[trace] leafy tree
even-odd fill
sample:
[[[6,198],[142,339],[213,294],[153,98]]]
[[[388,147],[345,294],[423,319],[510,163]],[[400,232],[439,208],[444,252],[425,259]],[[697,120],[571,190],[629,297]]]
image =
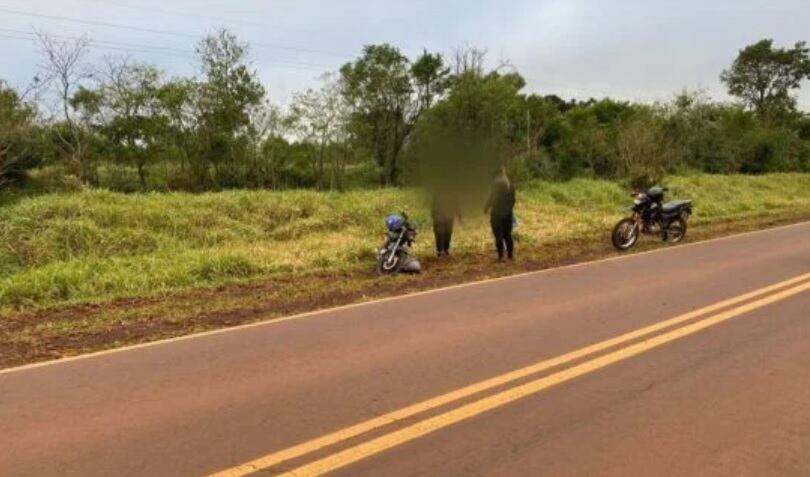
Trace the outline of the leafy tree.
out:
[[[546,134],[545,145],[552,154],[552,162],[551,172],[556,172],[557,178],[568,179],[577,175],[590,175],[600,177],[615,177],[620,173],[617,158],[616,140],[619,127],[637,116],[642,109],[638,105],[607,99],[597,101],[575,102],[566,103],[573,106],[564,108],[565,112],[560,119],[550,124],[549,130]]]
[[[439,187],[447,186],[442,181],[461,182],[478,185],[483,178],[489,179],[489,173],[500,164],[504,164],[514,155],[516,134],[513,118],[520,110],[520,100],[518,93],[525,83],[522,77],[515,73],[503,74],[496,71],[485,74],[477,68],[472,68],[452,77],[452,86],[447,95],[426,113],[417,130],[409,156],[413,158],[419,178]]]
[[[264,186],[273,189],[278,189],[288,185],[284,179],[284,170],[291,156],[291,144],[281,135],[270,135],[261,143],[261,154],[267,167]]]
[[[146,166],[150,163],[156,161],[160,152],[165,149],[164,133],[168,128],[169,119],[165,114],[159,96],[162,85],[161,72],[153,66],[145,64],[131,64],[124,60],[119,61],[107,60],[106,80],[99,90],[101,101],[100,113],[104,118],[105,122],[101,129],[113,145],[113,150],[116,155],[135,165],[142,188],[146,188]]]
[[[341,187],[342,170],[344,165],[343,156],[336,146],[345,145],[347,138],[348,108],[344,98],[341,94],[340,85],[333,77],[325,74],[321,88],[317,90],[309,89],[303,93],[295,95],[291,109],[292,119],[295,125],[295,129],[301,139],[316,145],[316,156],[314,162],[319,187],[324,188],[326,179],[325,162],[331,162],[329,185],[330,189],[337,189]]]
[[[791,95],[792,91],[798,89],[804,79],[810,78],[810,51],[804,42],[796,43],[793,48],[774,48],[772,39],[764,39],[741,50],[730,69],[724,71],[720,78],[727,86],[730,94],[739,98],[749,107],[762,116],[772,116],[796,110],[796,99]]]
[[[615,123],[602,123],[591,106],[578,106],[567,112],[557,126],[550,131],[549,136],[553,141],[550,145],[559,178],[566,179],[576,175],[584,174],[599,177],[609,177],[615,175],[616,170],[613,158],[615,154]]]
[[[266,92],[257,77],[256,71],[251,70],[247,62],[248,46],[238,41],[235,35],[224,29],[200,41],[197,50],[200,57],[203,80],[199,84],[195,101],[199,124],[198,140],[204,147],[200,158],[203,162],[196,169],[199,180],[206,181],[209,166],[213,167],[219,186],[234,186],[239,184],[238,169],[240,161],[244,160],[250,146],[248,139],[254,125],[251,120],[257,109],[263,106]]]
[[[195,140],[196,132],[199,128],[199,119],[196,113],[195,99],[197,95],[198,85],[193,79],[176,79],[163,84],[157,92],[156,95],[167,122],[162,134],[166,142],[165,146],[168,150],[166,156],[179,162],[181,174],[185,175],[191,167],[192,158],[197,156],[202,149],[199,142]],[[195,184],[180,184],[182,189],[201,188]]]
[[[425,52],[413,63],[396,48],[388,44],[365,46],[362,56],[352,63],[345,64],[341,69],[342,93],[351,111],[351,129],[359,144],[369,150],[382,170],[382,182],[386,185],[393,185],[399,182],[401,170],[400,160],[403,146],[414,128],[418,119],[445,91],[448,70],[444,67],[442,57]]]

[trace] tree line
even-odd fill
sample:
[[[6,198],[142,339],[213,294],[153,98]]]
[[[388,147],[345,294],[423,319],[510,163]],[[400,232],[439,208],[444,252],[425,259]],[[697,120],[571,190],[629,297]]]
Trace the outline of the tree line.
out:
[[[579,101],[522,92],[527,84],[519,72],[508,64],[485,68],[485,52],[467,48],[446,56],[426,51],[412,59],[390,44],[365,46],[358,58],[321,78],[321,86],[295,94],[287,108],[273,105],[249,60],[249,46],[224,29],[200,41],[196,49],[200,74],[187,78],[171,78],[155,66],[122,58],[106,58],[94,64],[88,61],[88,41],[57,41],[45,34],[38,35],[44,64],[31,87],[21,92],[0,81],[0,185],[23,179],[31,168],[65,186],[103,187],[121,191],[174,190],[200,191],[236,188],[313,188],[337,190],[358,186],[416,184],[480,179],[500,164],[507,164],[516,179],[541,178],[563,180],[578,176],[609,178],[637,185],[653,183],[672,171],[693,170],[711,173],[762,173],[780,171],[810,171],[810,117],[797,107],[795,93],[810,76],[810,51],[803,42],[781,49],[766,39],[744,48],[720,77],[737,103],[716,102],[699,92],[683,92],[667,103],[643,104],[608,99]]]

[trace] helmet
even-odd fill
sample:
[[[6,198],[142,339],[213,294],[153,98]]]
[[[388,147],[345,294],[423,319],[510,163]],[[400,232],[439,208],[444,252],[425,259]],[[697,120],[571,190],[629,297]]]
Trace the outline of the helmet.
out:
[[[405,224],[405,220],[402,216],[395,214],[389,215],[386,219],[386,225],[389,231],[393,232],[398,230]]]

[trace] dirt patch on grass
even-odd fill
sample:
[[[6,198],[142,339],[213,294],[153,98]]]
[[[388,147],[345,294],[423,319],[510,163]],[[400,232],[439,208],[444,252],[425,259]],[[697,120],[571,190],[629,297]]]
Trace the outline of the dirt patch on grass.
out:
[[[253,283],[194,290],[156,297],[120,300],[13,314],[0,319],[0,368],[65,357],[95,351],[271,319],[284,316],[473,281],[562,266],[617,255],[605,235],[520,250],[519,260],[510,264],[498,264],[488,255],[468,255],[443,259],[423,258],[425,273],[419,276],[378,277],[372,271],[372,264],[366,269],[330,274],[318,274],[274,279]],[[810,216],[787,216],[751,218],[695,227],[690,232],[690,241],[695,241],[807,220]],[[636,251],[662,247],[659,242],[647,238]]]

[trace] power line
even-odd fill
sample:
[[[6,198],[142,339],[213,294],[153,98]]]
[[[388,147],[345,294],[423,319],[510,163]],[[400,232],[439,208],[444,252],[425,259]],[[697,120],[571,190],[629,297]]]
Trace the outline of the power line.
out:
[[[54,38],[72,41],[85,40],[89,43],[103,44],[112,46],[133,48],[139,50],[146,50],[169,54],[169,53],[193,59],[196,58],[190,50],[164,46],[160,46],[137,43],[122,42],[105,40],[99,40],[92,38],[47,34]],[[330,69],[334,67],[330,65],[279,59],[273,59],[268,62],[288,65],[315,68]],[[36,38],[36,34],[29,31],[0,28],[0,32],[12,33],[13,34],[30,36]]]
[[[165,55],[190,59],[198,58],[190,54],[184,54],[176,50],[163,51],[158,47],[146,45],[98,40],[60,35],[52,35],[54,38],[69,41],[78,41],[82,40],[86,41],[91,48],[98,49],[136,53],[154,54]],[[323,71],[324,68],[328,69],[332,68],[325,65],[317,65],[311,64],[272,60],[265,63],[273,67],[311,71]],[[4,29],[0,28],[0,38],[30,41],[35,44],[39,41],[34,33],[24,32],[18,30]]]
[[[4,8],[0,8],[0,12],[6,14],[66,22],[72,23],[133,31],[194,39],[199,40],[201,36],[188,33],[169,30],[155,29],[107,22],[94,20],[90,20],[53,15],[22,11]],[[293,47],[275,44],[258,42],[249,42],[253,46],[285,50],[290,51],[345,58],[352,57],[350,55],[305,48]]]
[[[188,55],[184,56],[177,53],[165,52],[157,50],[144,49],[132,47],[116,46],[113,44],[108,45],[103,43],[87,39],[88,46],[95,49],[99,49],[135,53],[144,53],[175,56],[176,57],[181,56],[187,58],[192,59],[195,57]],[[27,34],[16,34],[0,33],[0,38],[20,40],[28,41],[35,44],[39,42],[35,35],[25,36]],[[82,40],[78,37],[72,37],[58,36],[54,35],[54,38],[66,40]]]
[[[85,40],[89,43],[103,44],[120,47],[129,47],[138,49],[151,50],[164,53],[175,53],[180,56],[193,57],[188,50],[164,46],[160,46],[123,42],[103,40],[98,40],[91,38],[61,35],[55,35],[47,34],[53,38],[74,41]],[[36,33],[28,31],[3,28],[0,28],[0,32],[36,37]]]
[[[164,15],[186,18],[195,18],[217,22],[217,24],[223,24],[222,19],[216,17],[159,8],[139,6],[116,2],[112,2],[105,0],[87,0],[96,3],[100,3],[106,6],[111,6],[131,10],[156,13]],[[298,28],[291,28],[285,25],[271,24],[257,22],[240,19],[229,19],[224,23],[249,26],[254,27],[281,29],[312,34],[317,32],[310,30],[306,30]]]

